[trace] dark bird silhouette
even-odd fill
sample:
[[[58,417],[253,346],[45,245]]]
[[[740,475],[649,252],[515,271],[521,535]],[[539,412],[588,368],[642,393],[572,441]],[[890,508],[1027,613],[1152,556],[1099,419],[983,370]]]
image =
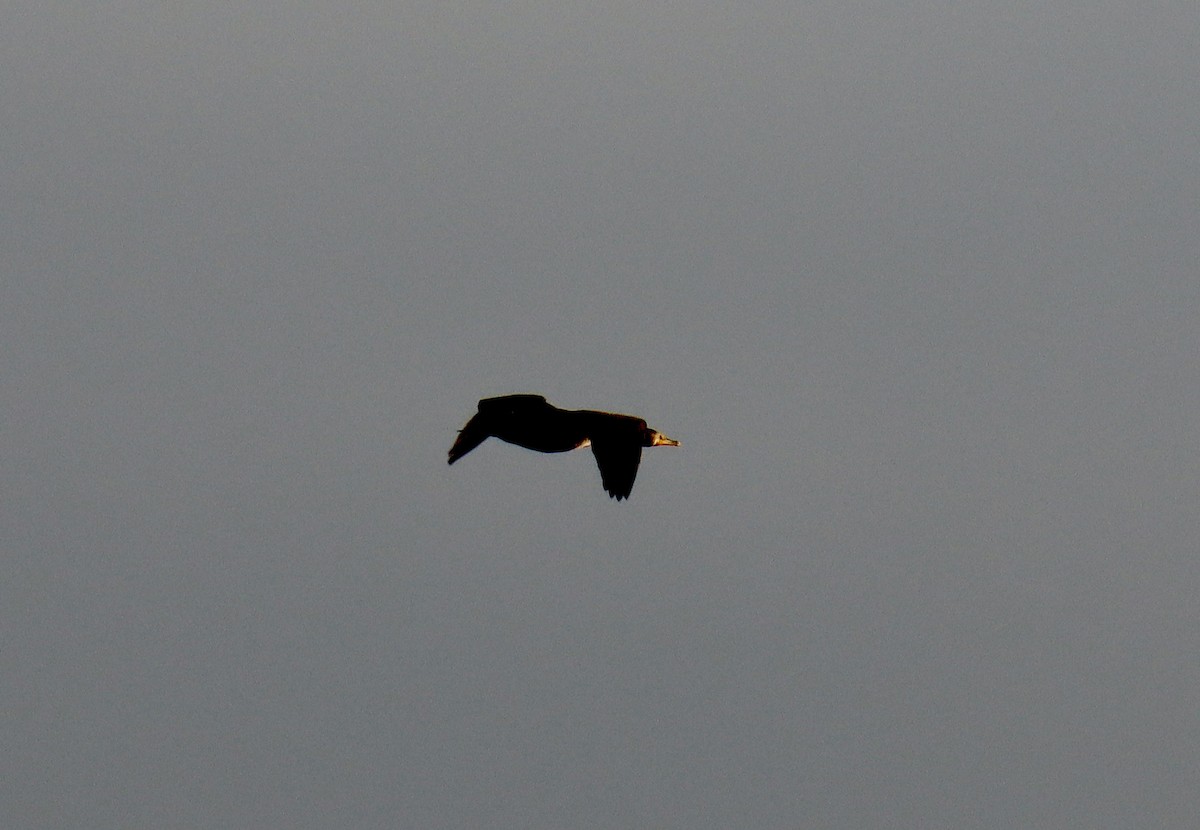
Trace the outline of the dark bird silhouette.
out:
[[[479,400],[477,413],[467,422],[449,451],[448,463],[452,464],[490,437],[540,452],[550,453],[563,452],[590,445],[601,474],[603,487],[611,497],[620,500],[629,497],[637,472],[643,447],[662,446],[680,446],[678,442],[648,427],[645,420],[633,416],[590,410],[567,410],[556,408],[539,395],[517,394]]]

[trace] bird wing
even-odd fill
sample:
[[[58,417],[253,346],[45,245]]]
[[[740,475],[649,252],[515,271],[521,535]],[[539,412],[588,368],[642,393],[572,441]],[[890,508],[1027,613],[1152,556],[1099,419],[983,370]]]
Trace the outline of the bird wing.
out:
[[[528,394],[515,394],[482,399],[478,403],[479,412],[493,413],[495,412],[508,413],[519,411],[537,410],[548,405],[546,400],[542,395]]]
[[[626,498],[630,495],[637,473],[641,455],[641,447],[638,443],[631,441],[609,440],[592,438],[591,447],[601,474],[603,487],[612,498],[619,500]]]

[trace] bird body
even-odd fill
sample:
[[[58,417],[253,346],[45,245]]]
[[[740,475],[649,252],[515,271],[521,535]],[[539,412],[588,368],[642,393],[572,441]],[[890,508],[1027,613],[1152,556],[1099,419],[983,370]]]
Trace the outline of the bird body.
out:
[[[477,412],[462,429],[449,452],[448,464],[452,464],[490,437],[540,452],[551,453],[563,452],[587,446],[591,447],[601,473],[603,486],[611,497],[621,500],[630,494],[640,461],[642,447],[659,446],[679,446],[678,442],[648,427],[643,419],[627,415],[590,410],[563,410],[550,404],[541,395],[517,394],[480,400]]]

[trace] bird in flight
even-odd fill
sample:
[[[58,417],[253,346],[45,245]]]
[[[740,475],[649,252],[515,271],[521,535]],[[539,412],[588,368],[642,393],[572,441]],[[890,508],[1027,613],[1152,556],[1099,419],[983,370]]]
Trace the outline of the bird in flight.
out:
[[[449,453],[448,463],[453,464],[490,436],[539,452],[554,453],[590,446],[600,471],[603,487],[613,499],[622,500],[630,495],[637,472],[643,447],[664,446],[680,446],[679,442],[649,428],[645,420],[633,416],[590,410],[564,410],[551,405],[541,395],[516,394],[479,400],[477,412],[460,431]]]

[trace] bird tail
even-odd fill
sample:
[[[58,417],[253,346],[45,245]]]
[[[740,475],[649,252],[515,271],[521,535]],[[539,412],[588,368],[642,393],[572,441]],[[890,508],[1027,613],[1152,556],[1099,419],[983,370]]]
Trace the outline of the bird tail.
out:
[[[489,433],[482,425],[479,414],[473,416],[459,433],[454,443],[449,451],[448,464],[454,463],[489,437]]]

